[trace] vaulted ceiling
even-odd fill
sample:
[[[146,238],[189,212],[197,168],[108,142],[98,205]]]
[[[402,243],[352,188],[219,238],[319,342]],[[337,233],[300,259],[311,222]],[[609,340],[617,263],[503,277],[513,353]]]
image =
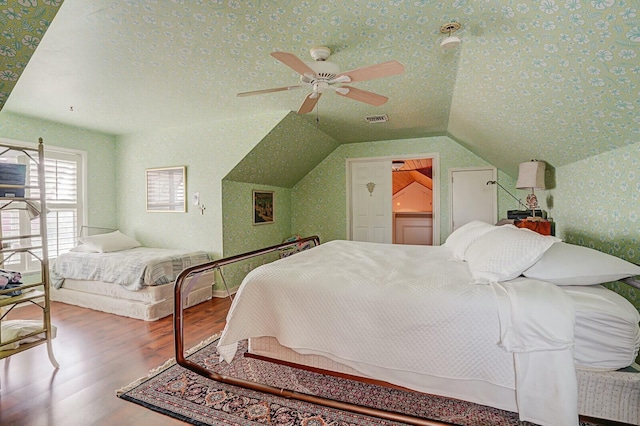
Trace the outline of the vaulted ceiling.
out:
[[[640,8],[636,0],[544,0],[538,1],[488,0],[282,1],[198,0],[64,0],[11,0],[0,3],[0,106],[3,110],[61,122],[117,135],[202,122],[251,117],[266,111],[296,111],[307,93],[302,89],[238,98],[236,93],[299,84],[299,75],[269,55],[275,51],[290,52],[310,62],[309,49],[320,44],[331,48],[330,60],[344,71],[391,60],[402,62],[406,71],[401,75],[354,83],[355,87],[387,96],[390,101],[377,107],[325,92],[314,111],[303,117],[340,143],[409,138],[445,134],[514,176],[519,162],[538,157],[557,167],[621,146],[640,142]],[[449,50],[441,49],[441,26],[451,22],[461,23],[459,47]],[[386,114],[389,122],[368,124],[364,116]]]

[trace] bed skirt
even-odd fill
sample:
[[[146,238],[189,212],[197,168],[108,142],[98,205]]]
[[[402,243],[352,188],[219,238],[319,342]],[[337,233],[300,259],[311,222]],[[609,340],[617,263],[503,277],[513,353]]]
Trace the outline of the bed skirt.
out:
[[[599,372],[577,369],[579,395],[578,410],[580,415],[632,424],[640,424],[640,372]],[[424,382],[445,391],[432,393],[460,398],[461,392],[470,395],[461,399],[510,411],[517,412],[515,389],[505,392],[505,388],[487,383],[477,384],[470,390],[468,382],[458,383],[454,380],[449,380],[425,375]],[[249,352],[255,355],[340,373],[369,378],[355,369],[320,355],[310,354],[301,354],[279,344],[278,340],[272,337],[259,337],[249,339]],[[637,370],[639,365],[634,364]]]
[[[59,289],[51,287],[50,296],[51,300],[118,315],[148,321],[154,321],[173,314],[173,297],[174,287],[173,283],[157,286],[151,286],[139,291],[129,291],[118,285],[96,281],[85,281],[66,279],[64,285]],[[203,274],[189,294],[185,301],[184,307],[190,307],[211,299],[213,295],[212,289],[214,282],[213,273]]]

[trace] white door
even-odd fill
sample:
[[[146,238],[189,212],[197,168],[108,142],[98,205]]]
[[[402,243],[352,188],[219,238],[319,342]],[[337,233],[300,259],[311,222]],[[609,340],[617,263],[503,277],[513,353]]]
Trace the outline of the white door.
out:
[[[488,181],[496,180],[496,168],[475,168],[473,169],[450,169],[451,229],[452,232],[468,222],[475,220],[479,220],[494,224],[497,220],[497,197],[495,185],[487,185]]]
[[[395,222],[395,244],[424,245],[433,245],[433,231],[432,218],[419,213],[415,214],[409,214],[396,214],[394,224]]]
[[[384,243],[392,243],[392,215],[391,160],[380,160],[382,161],[351,162],[351,184],[350,188],[351,206],[351,240]]]

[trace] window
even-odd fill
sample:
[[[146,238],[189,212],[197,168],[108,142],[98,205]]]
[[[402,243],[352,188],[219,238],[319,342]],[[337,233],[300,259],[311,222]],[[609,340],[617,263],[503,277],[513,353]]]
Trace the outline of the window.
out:
[[[76,246],[77,231],[83,223],[82,216],[83,209],[82,196],[82,175],[83,156],[78,153],[66,152],[49,147],[45,148],[45,178],[47,217],[48,253],[49,259],[53,259]],[[39,235],[40,219],[31,220],[25,210],[12,210],[2,213],[2,236]],[[16,269],[22,271],[39,270],[39,262],[33,256],[26,253],[21,253],[5,259],[4,267],[8,269]],[[29,164],[26,185],[31,186],[37,186],[38,175],[36,164],[22,154],[16,157],[1,160]],[[13,246],[23,246],[40,247],[42,244],[40,236],[20,241],[13,240],[9,243]],[[40,198],[39,188],[27,189],[25,196],[29,198]],[[38,257],[42,257],[42,250],[38,249],[33,252]]]

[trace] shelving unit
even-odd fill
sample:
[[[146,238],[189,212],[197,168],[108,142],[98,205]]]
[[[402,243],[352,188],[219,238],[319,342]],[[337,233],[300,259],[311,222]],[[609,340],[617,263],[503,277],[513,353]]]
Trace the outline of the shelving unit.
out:
[[[39,141],[37,148],[31,148],[0,144],[0,157],[12,154],[25,155],[29,162],[36,165],[38,178],[37,185],[21,185],[0,183],[0,215],[16,210],[25,210],[27,205],[33,210],[41,212],[38,216],[39,222],[39,232],[35,234],[14,236],[3,236],[0,230],[0,269],[5,269],[5,262],[17,255],[25,254],[40,262],[40,275],[36,282],[30,282],[19,287],[22,293],[12,297],[0,297],[0,328],[4,320],[9,320],[11,312],[20,305],[28,303],[38,306],[42,312],[42,327],[24,335],[8,340],[3,340],[0,336],[0,347],[17,342],[21,342],[17,349],[0,350],[0,360],[42,344],[46,344],[50,362],[56,370],[60,366],[55,358],[52,346],[53,332],[50,315],[50,297],[47,234],[45,177],[44,150],[42,137]],[[0,290],[0,296],[15,292],[17,288]],[[24,195],[7,197],[7,190],[13,189],[16,195]],[[41,245],[31,245],[34,238],[40,238]],[[31,197],[31,190],[38,190],[39,197]]]

